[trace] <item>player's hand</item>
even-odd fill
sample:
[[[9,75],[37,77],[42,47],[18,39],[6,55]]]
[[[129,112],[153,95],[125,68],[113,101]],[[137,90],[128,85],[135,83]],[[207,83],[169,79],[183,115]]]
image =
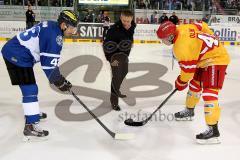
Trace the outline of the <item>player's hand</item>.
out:
[[[188,86],[188,82],[185,82],[181,81],[180,76],[181,75],[179,75],[175,82],[175,88],[179,90],[177,91],[182,91],[183,90]]]
[[[111,66],[115,66],[115,67],[119,65],[119,62],[116,60],[114,60],[111,64]]]
[[[62,85],[58,87],[59,90],[64,92],[68,91],[72,88],[72,84],[67,80],[65,79]]]
[[[62,76],[59,80],[54,83],[54,84],[60,91],[64,92],[68,91],[72,88],[72,84]]]

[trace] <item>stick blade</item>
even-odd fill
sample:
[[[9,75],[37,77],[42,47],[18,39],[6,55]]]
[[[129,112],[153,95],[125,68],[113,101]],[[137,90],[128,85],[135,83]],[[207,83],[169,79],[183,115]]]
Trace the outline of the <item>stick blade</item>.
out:
[[[139,126],[143,126],[144,125],[144,121],[136,122],[131,119],[128,119],[124,121],[125,125],[138,127]]]
[[[131,133],[116,133],[114,137],[114,139],[119,140],[127,140],[134,139],[135,138],[135,134]]]

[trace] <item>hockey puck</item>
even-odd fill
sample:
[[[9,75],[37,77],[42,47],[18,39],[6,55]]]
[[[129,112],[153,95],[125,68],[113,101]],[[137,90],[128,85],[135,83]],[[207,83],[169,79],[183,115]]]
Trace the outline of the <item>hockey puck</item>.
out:
[[[123,122],[127,125],[134,122],[133,119],[130,118],[126,120]]]

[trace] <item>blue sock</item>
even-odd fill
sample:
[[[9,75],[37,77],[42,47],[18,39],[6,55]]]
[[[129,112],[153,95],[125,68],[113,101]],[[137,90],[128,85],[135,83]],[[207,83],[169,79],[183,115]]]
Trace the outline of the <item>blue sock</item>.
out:
[[[22,92],[23,97],[22,99],[22,103],[26,120],[26,124],[32,124],[38,122],[39,122],[40,118],[39,112],[38,95],[38,86],[35,84],[31,84],[29,85],[20,85],[20,88]]]

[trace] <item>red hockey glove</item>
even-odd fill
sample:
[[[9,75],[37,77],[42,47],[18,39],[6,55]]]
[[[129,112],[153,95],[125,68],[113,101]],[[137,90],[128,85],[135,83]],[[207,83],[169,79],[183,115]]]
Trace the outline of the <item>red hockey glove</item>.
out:
[[[175,88],[179,90],[177,91],[182,91],[183,90],[188,86],[188,82],[184,82],[180,80],[180,75],[179,75],[175,82]]]

